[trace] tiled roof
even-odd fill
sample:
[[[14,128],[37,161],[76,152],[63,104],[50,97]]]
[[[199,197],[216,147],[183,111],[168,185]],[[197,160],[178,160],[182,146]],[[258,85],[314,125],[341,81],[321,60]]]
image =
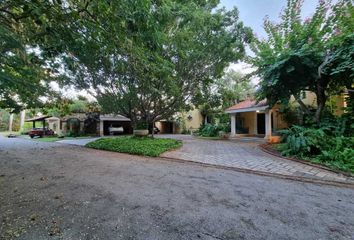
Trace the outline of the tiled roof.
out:
[[[256,100],[248,99],[244,101],[243,101],[228,108],[226,111],[235,110],[250,108],[254,108],[267,106],[267,100],[265,99],[258,102]]]

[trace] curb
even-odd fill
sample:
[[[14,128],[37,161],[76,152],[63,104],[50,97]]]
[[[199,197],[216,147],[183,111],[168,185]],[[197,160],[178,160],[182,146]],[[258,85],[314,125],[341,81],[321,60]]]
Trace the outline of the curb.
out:
[[[307,161],[295,158],[289,157],[285,157],[279,154],[268,149],[267,146],[268,146],[272,145],[268,143],[264,143],[266,144],[262,144],[258,145],[261,150],[273,156],[284,159],[300,163],[305,164],[310,166],[315,167],[328,171],[335,173],[345,175],[343,176],[354,178],[354,175],[350,174],[351,173],[344,172],[339,170],[331,169],[325,166],[309,162],[310,161]]]
[[[254,174],[267,177],[274,177],[276,178],[289,180],[307,183],[313,183],[323,185],[327,185],[331,186],[351,188],[354,189],[354,181],[353,183],[337,181],[328,180],[324,180],[313,178],[297,176],[293,176],[281,174],[265,172],[261,171],[242,168],[234,167],[224,166],[213,164],[203,163],[195,161],[179,159],[175,158],[161,157],[159,157],[155,159],[157,160],[161,160],[177,162],[181,163],[185,163],[218,169],[235,171],[250,174]]]

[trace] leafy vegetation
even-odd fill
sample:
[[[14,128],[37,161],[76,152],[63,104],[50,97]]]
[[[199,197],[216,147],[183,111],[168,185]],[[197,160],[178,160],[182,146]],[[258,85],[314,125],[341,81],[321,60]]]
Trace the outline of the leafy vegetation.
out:
[[[354,173],[354,136],[343,136],[344,129],[343,131],[339,125],[327,125],[320,128],[312,128],[293,125],[290,129],[280,131],[283,137],[283,144],[278,145],[278,150],[280,150],[283,155],[290,156],[297,156],[304,159],[307,159],[313,162],[323,164],[328,167],[340,170],[347,171]]]
[[[220,134],[220,132],[229,132],[228,130],[228,126],[227,126],[223,124],[205,124],[203,125],[202,125],[198,131],[199,132],[195,132],[200,136],[205,137],[218,137]]]
[[[287,8],[282,13],[280,23],[273,23],[267,18],[264,23],[264,28],[268,36],[266,39],[256,40],[252,43],[251,47],[256,56],[251,59],[252,64],[258,69],[257,74],[261,77],[260,88],[258,99],[267,99],[271,105],[280,102],[287,104],[292,94],[301,107],[303,112],[311,116],[315,122],[320,123],[327,100],[331,94],[337,94],[344,89],[351,89],[354,77],[354,70],[353,66],[354,58],[354,8],[351,0],[340,0],[332,5],[327,1],[320,1],[313,16],[303,21],[301,17],[302,0],[288,0]],[[302,92],[307,90],[315,92],[317,102],[317,109],[313,112],[304,104],[301,98]]]
[[[66,25],[73,20],[70,16],[74,16],[82,8],[70,9],[63,9],[65,4],[61,4],[60,1],[47,1],[5,0],[0,2],[0,90],[0,108],[6,108],[13,112],[18,112],[23,108],[37,107],[42,105],[41,96],[48,96],[50,93],[48,84],[52,80],[56,80],[58,65],[54,58],[59,55],[61,51],[61,46],[67,44],[71,36]]]
[[[89,143],[85,146],[92,148],[131,154],[149,156],[156,157],[166,151],[173,149],[178,148],[182,146],[182,142],[178,140],[172,139],[160,139],[148,137],[142,137],[122,136],[124,137],[108,138],[102,138],[97,140]]]
[[[75,33],[77,41],[68,46],[67,53],[64,59],[68,72],[67,83],[73,84],[78,88],[91,90],[101,105],[104,112],[118,113],[130,118],[134,126],[139,121],[146,121],[150,126],[153,121],[171,118],[176,112],[190,108],[189,103],[195,92],[202,87],[209,84],[213,79],[221,76],[224,68],[231,62],[239,60],[245,55],[244,43],[248,41],[251,32],[238,19],[238,10],[229,11],[217,9],[217,1],[151,1],[147,0],[135,1],[120,0],[111,2],[99,1],[89,1],[86,10],[80,14],[80,22],[67,26]],[[95,12],[101,12],[98,16]]]

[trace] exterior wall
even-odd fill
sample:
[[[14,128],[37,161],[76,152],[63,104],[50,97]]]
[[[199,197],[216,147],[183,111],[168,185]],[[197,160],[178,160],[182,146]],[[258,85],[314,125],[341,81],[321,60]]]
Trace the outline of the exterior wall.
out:
[[[203,117],[198,109],[193,109],[195,110],[192,110],[187,113],[183,113],[182,116],[185,124],[185,128],[188,130],[192,130],[193,131],[199,129],[199,128],[203,121]],[[187,118],[190,116],[191,116],[191,118]]]
[[[182,123],[178,124],[177,122],[173,122],[172,131],[174,134],[181,133],[183,130],[192,131],[198,130],[203,121],[203,117],[198,109],[193,109],[192,111],[186,112],[176,114],[176,116],[181,118]],[[169,127],[170,126],[166,126],[168,121],[161,120],[163,121],[155,122],[155,126],[159,129],[161,133],[166,133]]]
[[[314,93],[310,91],[304,91],[304,95],[301,99],[304,103],[304,104],[315,108],[317,105],[317,99],[315,93]],[[298,102],[297,102],[293,96],[291,96],[290,99],[290,104],[294,106],[299,106]]]
[[[334,114],[338,116],[340,116],[344,113],[344,109],[347,105],[345,99],[345,95],[343,94],[339,95],[334,97],[335,105],[335,110]]]
[[[243,123],[240,127],[246,128],[249,130],[248,133],[249,134],[257,134],[257,117],[256,112],[245,112],[241,113],[238,113],[236,116],[236,122],[239,123],[241,119],[242,123]],[[238,120],[239,118],[240,120]]]
[[[272,113],[273,125],[273,130],[277,130],[284,129],[289,127],[288,123],[284,120],[282,115],[279,111],[275,110],[274,109]]]

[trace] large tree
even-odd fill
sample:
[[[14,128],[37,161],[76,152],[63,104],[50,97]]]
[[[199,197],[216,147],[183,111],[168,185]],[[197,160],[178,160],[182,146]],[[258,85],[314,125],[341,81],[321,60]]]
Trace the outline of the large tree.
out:
[[[4,0],[0,2],[0,108],[7,108],[14,112],[18,111],[22,108],[28,108],[41,106],[40,97],[47,96],[53,93],[48,85],[49,81],[56,81],[61,75],[59,69],[61,68],[59,59],[62,55],[67,53],[67,46],[71,46],[75,41],[75,34],[69,26],[80,20],[80,16],[86,9],[90,1],[83,0],[67,1],[56,0],[50,1]]]
[[[335,4],[331,5],[328,1],[320,0],[313,16],[303,21],[301,15],[302,0],[288,0],[287,8],[283,12],[280,23],[273,23],[267,18],[263,24],[268,38],[254,41],[252,48],[256,56],[250,60],[258,69],[257,74],[261,77],[259,99],[267,98],[271,104],[278,102],[288,102],[291,95],[298,101],[303,111],[311,115],[310,111],[301,99],[301,93],[306,90],[314,92],[317,98],[317,109],[313,117],[319,123],[327,100],[330,94],[337,93],[346,87],[351,89],[353,82],[353,62],[354,53],[353,49],[354,15],[353,6],[351,0],[340,0]]]
[[[174,0],[158,1],[148,0],[136,1],[120,0],[118,1],[92,1],[80,16],[80,21],[67,26],[77,33],[76,41],[63,56],[69,73],[66,83],[73,84],[77,87],[86,89],[96,97],[105,112],[112,112],[121,114],[131,119],[134,123],[140,120],[151,122],[171,117],[175,112],[188,108],[191,99],[200,88],[211,83],[213,79],[220,77],[225,67],[231,62],[242,58],[245,52],[244,44],[250,36],[249,31],[238,19],[238,10],[229,11],[215,9],[219,1],[188,1]]]

